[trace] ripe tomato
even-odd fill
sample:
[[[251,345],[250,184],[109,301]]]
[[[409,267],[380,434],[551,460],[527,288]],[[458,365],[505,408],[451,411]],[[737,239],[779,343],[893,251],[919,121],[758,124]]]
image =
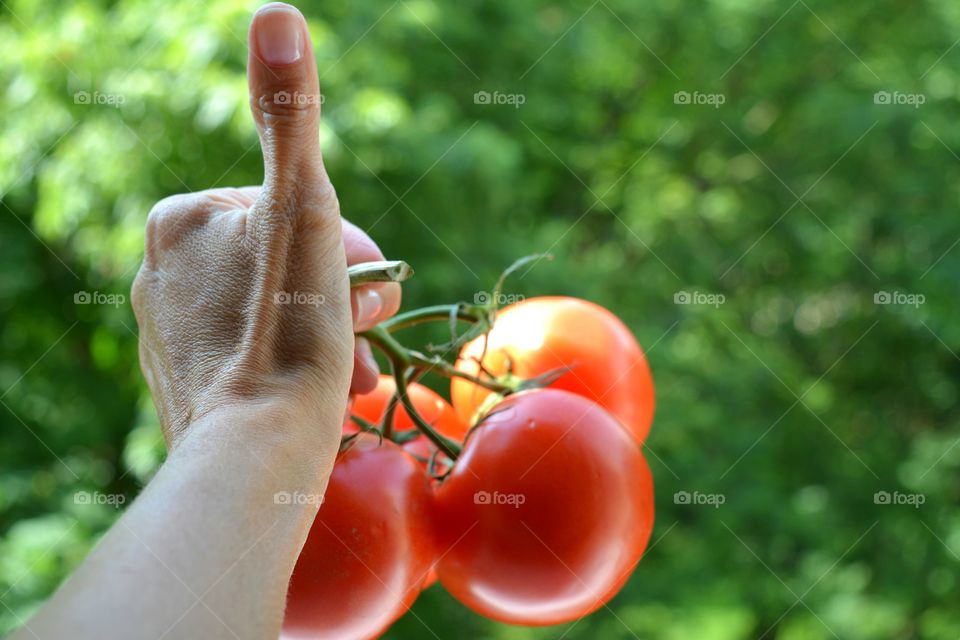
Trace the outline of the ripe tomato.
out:
[[[642,443],[648,433],[654,414],[654,387],[647,361],[638,343],[628,328],[611,312],[593,303],[570,297],[537,297],[509,306],[498,312],[493,329],[489,333],[484,357],[484,340],[482,336],[465,345],[458,357],[457,369],[479,376],[480,368],[477,361],[481,356],[484,369],[496,376],[507,374],[511,362],[515,376],[530,378],[564,367],[572,367],[550,386],[590,398],[615,416],[638,443]],[[469,425],[491,392],[468,381],[454,378],[451,388],[452,404],[462,420]]]
[[[467,428],[454,410],[442,397],[427,387],[416,383],[408,385],[408,396],[419,414],[440,433],[459,442],[464,438]],[[354,396],[351,413],[375,424],[379,423],[396,389],[394,377],[380,374],[376,389],[368,394]],[[393,424],[395,431],[399,433],[416,429],[409,415],[401,405],[395,411]],[[349,433],[358,431],[356,426],[349,418],[344,430]]]
[[[414,382],[408,386],[408,393],[413,404],[423,418],[440,433],[461,442],[468,429],[454,410],[442,397],[423,385]],[[376,389],[370,393],[353,397],[349,413],[360,417],[374,424],[379,424],[396,388],[393,376],[380,374]],[[419,436],[403,444],[402,448],[420,461],[423,468],[427,469],[429,460],[434,454],[437,448],[423,435]],[[416,428],[404,408],[398,405],[394,415],[394,428],[396,432],[405,432]],[[441,474],[449,470],[449,458],[441,455],[437,457],[435,467],[436,473]],[[431,568],[421,588],[426,589],[437,581],[437,573]],[[344,425],[344,433],[355,433],[359,429],[349,417]]]
[[[394,443],[361,434],[349,449],[338,457],[321,506],[295,567],[289,587],[282,638],[375,638],[409,608],[418,595],[435,559],[433,529],[432,492],[427,478],[419,464]]]
[[[429,460],[437,453],[437,448],[424,434],[419,436],[403,444],[402,448],[419,461],[425,470],[429,470]],[[435,458],[433,473],[439,476],[447,472],[452,466],[448,457],[442,454],[438,454]],[[431,568],[422,586],[422,591],[436,583],[438,579],[435,569]],[[432,484],[436,482],[432,479]]]
[[[602,606],[623,586],[645,549],[653,526],[653,488],[651,475],[639,448],[613,416],[588,399],[562,390],[540,389],[511,395],[495,407],[470,436],[452,472],[436,491],[438,548],[444,550],[436,564],[440,581],[453,596],[479,614],[507,623],[529,625],[552,625],[576,619]]]

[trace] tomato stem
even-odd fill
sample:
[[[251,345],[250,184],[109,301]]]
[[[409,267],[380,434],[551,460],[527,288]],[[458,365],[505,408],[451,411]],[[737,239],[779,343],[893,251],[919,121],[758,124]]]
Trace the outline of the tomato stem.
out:
[[[441,435],[416,411],[407,391],[408,385],[428,371],[434,371],[448,378],[461,378],[502,396],[533,386],[541,386],[538,379],[526,381],[511,375],[496,379],[481,367],[481,375],[474,375],[458,369],[440,355],[428,355],[406,347],[393,337],[392,332],[433,321],[447,321],[450,328],[450,341],[443,345],[427,347],[431,351],[451,351],[480,335],[486,334],[493,326],[504,282],[509,275],[523,266],[551,256],[544,254],[535,254],[516,261],[505,270],[495,284],[491,298],[486,304],[461,303],[430,306],[401,313],[358,335],[365,338],[383,352],[389,360],[397,388],[389,402],[379,426],[379,432],[388,439],[395,440],[394,417],[398,406],[402,406],[416,426],[437,448],[452,460],[456,460],[461,449],[460,444]],[[367,263],[351,267],[351,285],[383,281],[402,281],[413,272],[407,264],[400,261]],[[462,322],[471,325],[466,331],[459,333],[457,325]]]
[[[506,394],[517,390],[517,385],[492,379],[486,379],[461,371],[439,356],[428,356],[417,351],[406,348],[387,331],[385,322],[379,325],[359,334],[381,350],[395,366],[400,366],[400,372],[411,366],[416,367],[419,376],[428,371],[434,371],[448,378],[461,378],[495,392]]]
[[[351,288],[365,284],[380,282],[403,282],[413,275],[413,270],[406,262],[398,260],[386,261],[365,262],[350,266],[347,270]]]
[[[448,304],[444,305],[435,305],[416,309],[393,316],[379,325],[392,332],[426,322],[442,320],[449,320],[454,311],[458,320],[468,323],[477,323],[484,320],[482,310],[478,307],[462,304]]]
[[[385,438],[401,443],[394,431],[394,423],[397,407],[401,404],[398,392],[395,390],[391,396],[380,422],[380,426]],[[421,368],[410,368],[406,374],[408,377],[408,384],[417,381],[423,374],[425,370]]]
[[[410,350],[405,347],[394,338],[390,334],[384,327],[385,322],[368,330],[357,334],[358,337],[362,337],[366,339],[373,345],[378,347],[390,361],[393,366],[395,376],[399,372],[404,372],[411,364]]]
[[[405,348],[390,335],[380,324],[367,331],[359,334],[377,347],[390,359],[396,386],[396,393],[405,410],[419,431],[425,435],[437,448],[453,460],[457,459],[461,449],[459,444],[441,435],[419,415],[409,397],[407,389],[407,377],[406,372],[414,360],[412,356],[413,352]]]
[[[359,416],[351,414],[349,418],[354,423],[362,430],[372,431],[378,428],[374,424]]]
[[[386,438],[393,441],[394,433],[393,424],[397,406],[399,402],[399,397],[395,391],[391,396],[380,422],[380,428]]]
[[[428,356],[411,350],[410,355],[412,361],[428,370],[433,370],[447,378],[460,378],[492,391],[505,394],[516,391],[516,387],[511,384],[493,379],[482,378],[460,370],[439,356]]]

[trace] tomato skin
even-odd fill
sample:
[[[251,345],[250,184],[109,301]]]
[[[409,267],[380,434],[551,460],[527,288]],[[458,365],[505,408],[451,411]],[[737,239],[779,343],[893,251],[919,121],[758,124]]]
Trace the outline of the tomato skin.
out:
[[[568,297],[536,297],[508,306],[498,312],[493,329],[489,332],[483,367],[497,377],[507,373],[511,360],[514,374],[523,378],[530,378],[564,367],[573,367],[550,386],[590,398],[617,418],[639,444],[646,438],[653,419],[655,404],[653,380],[643,351],[628,328],[609,310],[587,301]],[[453,405],[462,421],[469,425],[491,392],[464,379],[454,379],[450,385]],[[479,375],[480,368],[476,360],[484,354],[484,339],[481,335],[462,348],[456,367],[472,375]]]
[[[376,638],[410,607],[419,593],[435,559],[433,528],[432,490],[420,465],[394,443],[360,434],[349,449],[338,457],[321,506],[292,575],[282,633],[282,638]]]
[[[639,448],[613,416],[588,399],[562,390],[542,389],[513,394],[500,403],[471,434],[450,476],[436,490],[438,549],[445,549],[436,566],[441,583],[455,598],[479,614],[510,624],[549,625],[575,620],[599,608],[618,592],[640,559],[651,535],[653,520],[653,486],[650,471]]]
[[[467,426],[458,416],[455,410],[438,394],[426,387],[417,383],[408,384],[408,396],[420,415],[441,434],[461,442],[467,430]],[[396,389],[394,377],[380,374],[376,388],[372,393],[354,396],[351,413],[377,425],[380,421]],[[397,433],[417,429],[403,406],[398,406],[395,411],[393,426]],[[358,428],[349,418],[343,429],[348,433],[356,432]]]

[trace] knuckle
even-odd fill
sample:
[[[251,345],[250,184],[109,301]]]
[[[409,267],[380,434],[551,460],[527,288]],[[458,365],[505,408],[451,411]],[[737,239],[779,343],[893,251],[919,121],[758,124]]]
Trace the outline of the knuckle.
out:
[[[147,253],[151,256],[176,244],[187,231],[205,223],[209,216],[209,206],[195,194],[184,194],[167,197],[158,202],[148,214],[145,233]]]
[[[140,316],[144,307],[146,282],[149,276],[145,274],[146,267],[142,265],[131,284],[130,295],[131,306],[136,316]]]
[[[322,179],[315,188],[306,190],[301,196],[301,201],[307,205],[311,205],[319,207],[327,214],[331,221],[335,221],[339,229],[340,226],[340,210],[338,197],[335,188],[326,176]]]
[[[264,190],[258,203],[258,210],[267,217],[276,217],[314,223],[336,224],[338,232],[340,224],[340,209],[336,191],[325,174],[308,177],[291,175],[290,179],[286,179],[284,171],[279,171],[277,180],[270,188]]]
[[[185,209],[189,196],[185,195],[173,195],[165,198],[156,203],[149,212],[147,219],[147,235],[151,236],[163,231],[166,227],[170,225],[179,212]]]
[[[294,129],[313,125],[319,112],[320,96],[291,89],[268,90],[251,97],[253,109],[261,115],[265,126],[282,126]]]
[[[342,233],[339,203],[334,189],[330,185],[328,190],[321,189],[309,194],[301,195],[296,211],[296,218],[304,228],[318,232],[324,236],[335,234],[338,239]]]
[[[148,245],[152,245],[154,239],[162,235],[162,231],[168,223],[165,221],[170,217],[166,210],[154,207],[150,212],[147,218],[146,229],[145,234]]]

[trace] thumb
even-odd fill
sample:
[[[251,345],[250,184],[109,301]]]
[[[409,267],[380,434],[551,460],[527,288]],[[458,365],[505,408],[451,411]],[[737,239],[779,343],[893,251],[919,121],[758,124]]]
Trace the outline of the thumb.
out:
[[[248,79],[251,109],[258,130],[264,157],[264,185],[261,197],[274,204],[289,205],[290,211],[301,210],[311,204],[310,200],[323,195],[327,183],[319,147],[320,91],[312,45],[304,18],[295,7],[282,3],[271,3],[260,8],[253,18],[249,35]]]

